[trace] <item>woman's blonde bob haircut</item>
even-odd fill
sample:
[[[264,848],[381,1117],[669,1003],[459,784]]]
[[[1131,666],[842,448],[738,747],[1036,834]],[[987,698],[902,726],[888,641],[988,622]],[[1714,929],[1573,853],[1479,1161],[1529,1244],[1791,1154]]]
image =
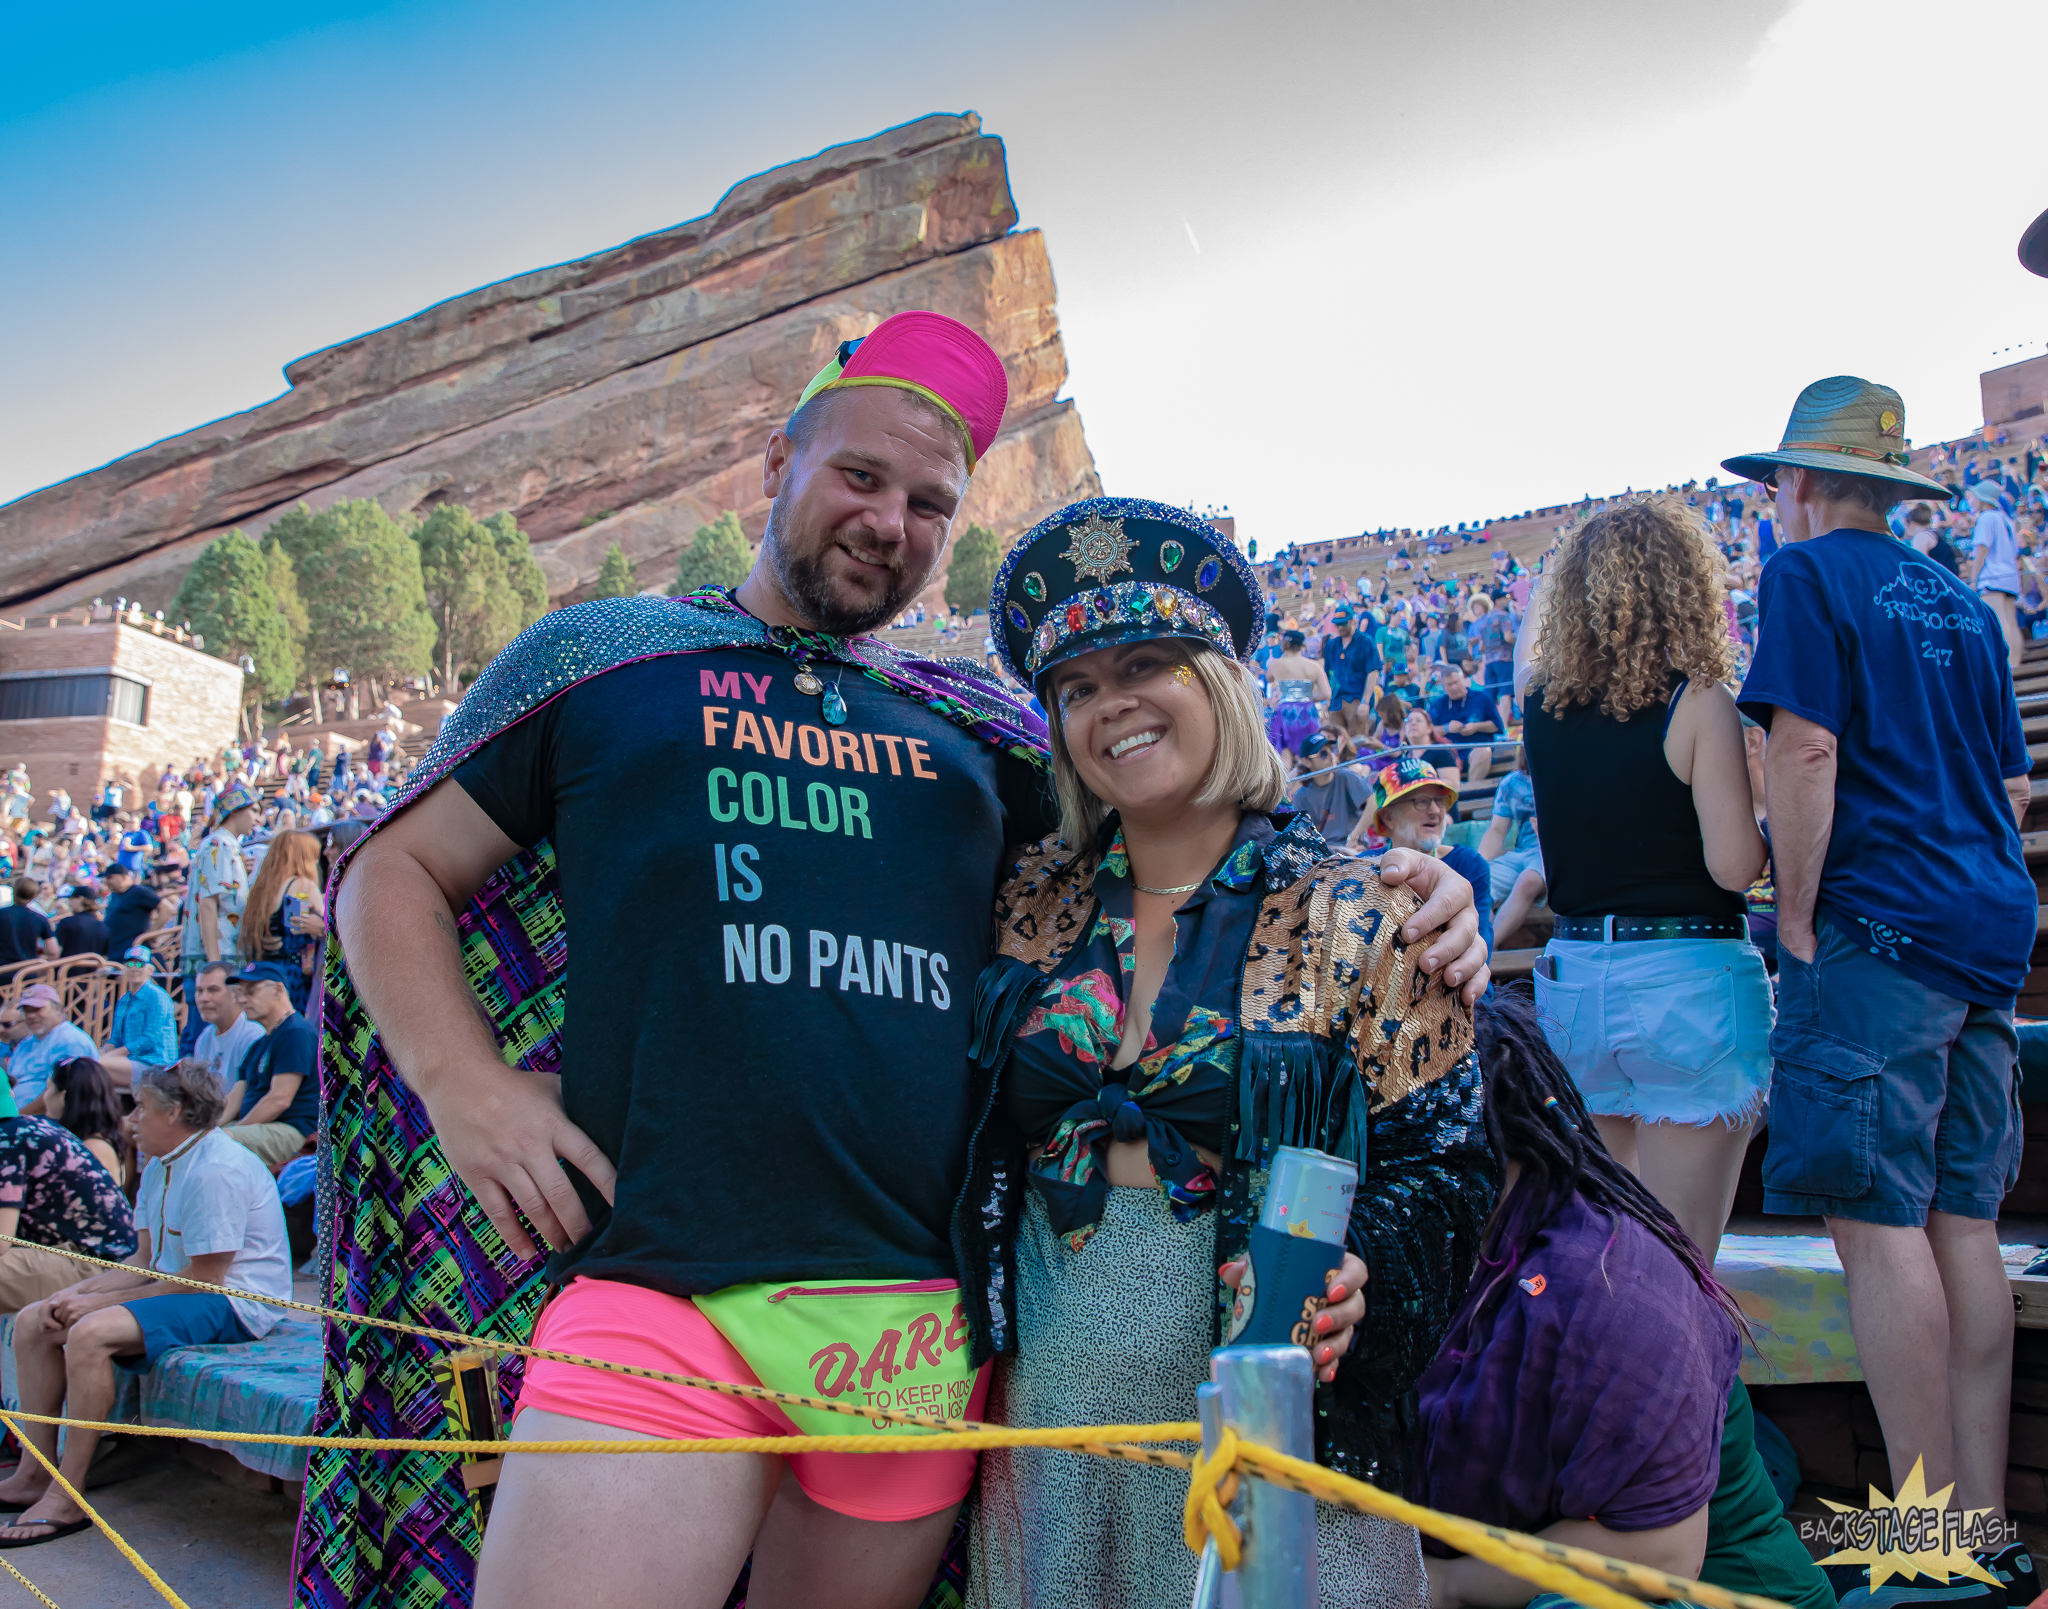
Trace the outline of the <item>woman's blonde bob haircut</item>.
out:
[[[1176,641],[1206,692],[1217,721],[1217,751],[1204,785],[1190,802],[1201,808],[1232,799],[1244,811],[1272,812],[1285,803],[1289,791],[1286,771],[1268,736],[1261,709],[1246,667],[1199,642]],[[1071,849],[1088,850],[1111,810],[1083,783],[1065,743],[1057,697],[1043,697],[1047,713],[1054,785],[1060,813],[1060,837]]]
[[[1567,534],[1545,571],[1541,588],[1539,637],[1532,683],[1541,688],[1547,710],[1595,702],[1607,716],[1623,720],[1638,710],[1667,704],[1674,670],[1699,683],[1728,680],[1735,669],[1722,581],[1724,563],[1699,515],[1674,497],[1659,495],[1601,511]]]

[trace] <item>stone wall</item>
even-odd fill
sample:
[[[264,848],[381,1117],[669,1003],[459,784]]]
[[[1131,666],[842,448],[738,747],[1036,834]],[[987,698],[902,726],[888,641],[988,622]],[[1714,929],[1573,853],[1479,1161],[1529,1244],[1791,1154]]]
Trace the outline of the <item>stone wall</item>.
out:
[[[979,467],[961,515],[1011,537],[1065,502],[1101,491],[1076,408],[1057,396],[1067,377],[1046,243],[1036,231],[1018,232],[1002,146],[970,115],[936,114],[736,184],[709,215],[596,255],[487,286],[288,366],[289,392],[263,406],[170,439],[0,508],[0,606],[46,609],[117,592],[165,608],[197,551],[234,525],[254,534],[292,505],[370,496],[398,515],[454,500],[484,516],[510,509],[531,536],[556,602],[579,597],[617,541],[645,586],[669,582],[680,546],[723,509],[736,509],[757,541],[766,519],[758,466],[768,436],[836,346],[899,310],[928,307],[979,329],[1003,357],[1012,389],[1001,437]]]
[[[84,624],[29,624],[23,629],[0,628],[0,677],[35,671],[116,671],[150,687],[144,726],[105,715],[0,721],[0,768],[18,761],[26,764],[38,793],[36,807],[40,810],[50,789],[63,785],[81,804],[109,776],[133,787],[152,787],[163,764],[183,769],[201,755],[216,755],[237,733],[243,678],[238,667],[147,629],[107,620]]]

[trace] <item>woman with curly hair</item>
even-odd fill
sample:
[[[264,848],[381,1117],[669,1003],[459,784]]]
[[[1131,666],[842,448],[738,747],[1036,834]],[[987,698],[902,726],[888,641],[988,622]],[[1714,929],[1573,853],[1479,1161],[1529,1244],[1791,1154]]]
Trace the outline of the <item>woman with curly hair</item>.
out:
[[[1544,578],[1524,735],[1539,817],[1555,933],[1537,967],[1536,994],[1547,1034],[1581,1090],[1608,1149],[1665,1204],[1711,1263],[1730,1205],[1751,1128],[1765,1105],[1773,1008],[1761,956],[1748,939],[1742,892],[1765,866],[1735,700],[1725,683],[1734,668],[1721,597],[1721,559],[1698,515],[1674,499],[1655,497],[1596,513],[1564,539]]]

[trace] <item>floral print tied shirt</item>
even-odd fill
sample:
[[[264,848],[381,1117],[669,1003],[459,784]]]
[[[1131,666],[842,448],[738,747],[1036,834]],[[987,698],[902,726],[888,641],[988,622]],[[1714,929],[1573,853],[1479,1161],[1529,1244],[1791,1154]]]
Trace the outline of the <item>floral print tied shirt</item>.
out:
[[[1077,1252],[1100,1224],[1109,1197],[1104,1152],[1110,1141],[1145,1141],[1160,1191],[1182,1222],[1214,1203],[1217,1180],[1194,1146],[1222,1153],[1241,1052],[1237,1018],[1240,977],[1261,899],[1264,850],[1276,832],[1269,818],[1251,813],[1218,868],[1177,908],[1175,949],[1155,1001],[1148,1036],[1135,1063],[1112,1069],[1122,1040],[1126,993],[1135,969],[1134,885],[1120,827],[1113,816],[1104,831],[1111,835],[1092,884],[1098,908],[1092,926],[1047,983],[1016,1036],[1006,1078],[1008,1111],[1029,1142],[1043,1146],[1028,1176],[1045,1203],[1051,1227]]]
[[[85,1145],[67,1129],[40,1117],[16,1117],[0,1122],[0,1208],[18,1209],[16,1237],[39,1245],[77,1250],[112,1261],[124,1260],[135,1252],[137,1243],[131,1207],[115,1179]]]

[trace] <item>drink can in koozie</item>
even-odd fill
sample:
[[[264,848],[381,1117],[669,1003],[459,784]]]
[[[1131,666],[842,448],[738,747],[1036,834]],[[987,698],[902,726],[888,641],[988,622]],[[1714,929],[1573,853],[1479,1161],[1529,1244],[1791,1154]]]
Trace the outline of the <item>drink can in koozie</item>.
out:
[[[1356,1164],[1316,1150],[1284,1146],[1275,1153],[1260,1221],[1251,1231],[1248,1267],[1234,1305],[1226,1345],[1312,1344],[1314,1318],[1327,1304],[1328,1279],[1341,1266],[1357,1177]]]

